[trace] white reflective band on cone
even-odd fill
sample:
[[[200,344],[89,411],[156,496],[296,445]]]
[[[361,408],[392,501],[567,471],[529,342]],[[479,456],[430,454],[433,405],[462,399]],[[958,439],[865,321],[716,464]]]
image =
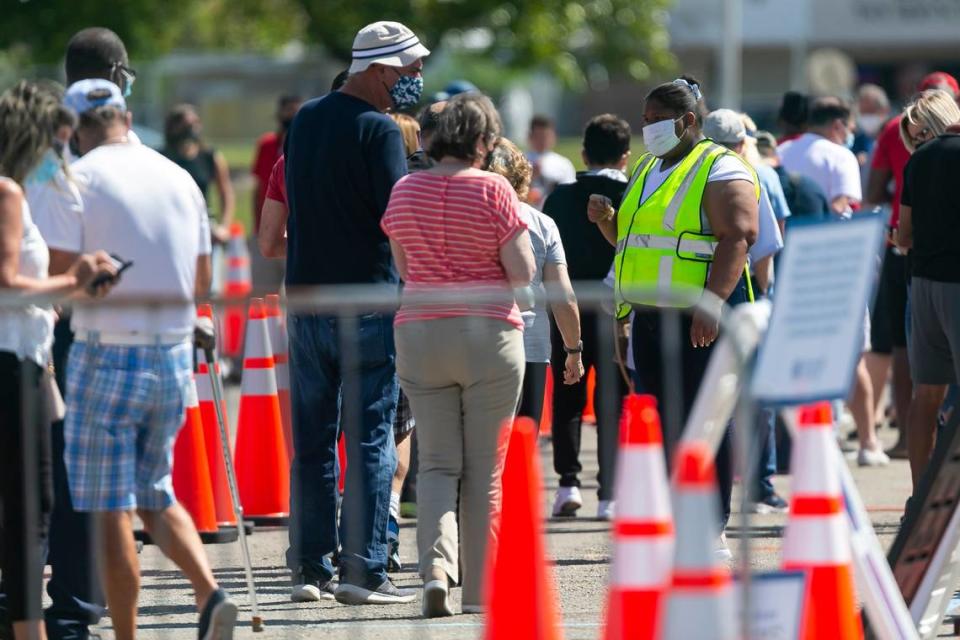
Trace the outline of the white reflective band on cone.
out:
[[[610,585],[626,590],[649,590],[660,589],[669,584],[671,573],[673,553],[673,541],[670,535],[662,535],[640,538],[619,538],[614,541],[613,556],[610,571]]]
[[[816,495],[837,496],[841,495],[841,487],[839,475],[833,466],[835,462],[829,452],[836,447],[836,440],[831,428],[802,428],[794,441],[790,470],[793,475],[790,492],[795,495]]]
[[[273,353],[269,343],[268,330],[265,319],[248,320],[247,342],[244,354],[244,358],[258,358],[273,357]]]
[[[718,534],[717,529],[719,520],[717,490],[714,485],[694,489],[685,487],[682,493],[675,498],[676,529],[675,569],[703,570],[715,566],[715,545]]]
[[[187,389],[184,400],[185,404],[185,409],[195,408],[199,407],[198,389],[194,378],[192,375],[189,384],[187,385]]]
[[[276,396],[278,392],[275,376],[273,368],[244,368],[242,373],[241,384],[241,391],[243,396]]]
[[[208,373],[197,373],[196,388],[198,399],[201,402],[213,402],[213,392]]]
[[[662,640],[735,640],[737,637],[734,613],[732,586],[729,584],[714,591],[708,592],[695,592],[679,589],[673,589],[668,596],[666,619]]]
[[[670,498],[668,490],[664,455],[661,447],[656,445],[629,445],[621,447],[616,469],[615,496],[617,511],[617,520],[671,520]],[[661,487],[663,490],[653,491],[652,487]]]
[[[785,564],[833,566],[850,564],[852,560],[849,538],[849,529],[843,512],[828,516],[791,516],[784,537],[782,555]]]

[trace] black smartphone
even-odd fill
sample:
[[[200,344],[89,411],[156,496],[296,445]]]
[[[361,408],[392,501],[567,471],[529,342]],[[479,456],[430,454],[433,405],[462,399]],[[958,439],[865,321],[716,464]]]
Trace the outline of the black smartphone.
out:
[[[111,276],[107,274],[98,275],[88,286],[88,292],[93,293],[99,287],[108,283],[114,283],[118,281],[122,273],[135,263],[131,260],[125,260],[114,253],[109,255],[117,272],[115,276]]]

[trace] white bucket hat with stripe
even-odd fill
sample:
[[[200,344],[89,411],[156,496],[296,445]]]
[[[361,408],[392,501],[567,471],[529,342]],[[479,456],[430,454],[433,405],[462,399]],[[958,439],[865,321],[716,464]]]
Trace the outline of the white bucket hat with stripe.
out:
[[[349,70],[350,74],[365,71],[372,63],[395,67],[404,67],[423,57],[429,56],[430,52],[410,29],[401,23],[388,21],[380,21],[366,26],[359,31],[354,41],[352,51],[352,62]]]

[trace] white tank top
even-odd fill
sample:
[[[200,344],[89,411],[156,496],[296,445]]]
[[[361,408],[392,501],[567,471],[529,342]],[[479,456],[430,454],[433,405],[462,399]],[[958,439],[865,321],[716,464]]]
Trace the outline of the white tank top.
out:
[[[53,314],[51,308],[29,305],[21,309],[0,308],[0,351],[12,352],[20,359],[28,359],[43,367],[47,364],[53,339]],[[23,233],[20,245],[19,266],[19,274],[31,278],[44,279],[48,277],[49,255],[48,248],[33,221],[25,199],[22,206]]]

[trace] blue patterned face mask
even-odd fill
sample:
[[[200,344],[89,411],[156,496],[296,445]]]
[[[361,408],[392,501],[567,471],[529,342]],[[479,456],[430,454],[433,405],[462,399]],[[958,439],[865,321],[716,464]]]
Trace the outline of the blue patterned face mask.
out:
[[[53,149],[47,149],[43,155],[39,163],[27,176],[25,182],[27,186],[37,185],[38,186],[46,183],[52,181],[61,168],[61,161],[59,157]]]
[[[422,76],[417,76],[399,75],[398,80],[389,91],[390,96],[394,103],[395,109],[404,109],[416,106],[419,102],[423,92],[424,86],[424,82]]]

